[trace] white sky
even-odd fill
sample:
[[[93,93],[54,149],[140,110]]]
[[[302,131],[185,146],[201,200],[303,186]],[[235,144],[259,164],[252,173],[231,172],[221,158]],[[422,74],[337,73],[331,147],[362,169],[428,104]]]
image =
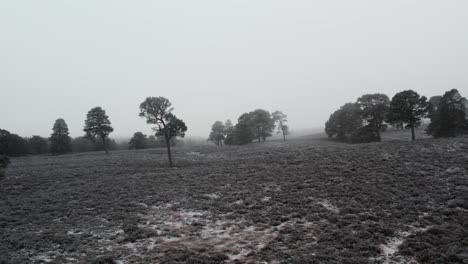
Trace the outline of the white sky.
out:
[[[130,136],[137,131],[151,133],[150,127],[138,115],[140,103],[148,96],[164,96],[171,100],[175,109],[174,113],[188,124],[188,136],[207,136],[213,121],[231,119],[235,122],[240,114],[259,108],[271,111],[279,109],[289,115],[291,130],[321,127],[333,110],[365,93],[383,92],[392,97],[398,90],[413,89],[427,96],[440,95],[452,88],[457,88],[464,96],[468,96],[468,1],[409,1],[405,0],[383,1],[309,1],[240,0],[186,1],[58,1],[17,0],[0,2],[0,127],[23,136],[39,135],[49,136],[55,118],[63,117],[68,124],[73,137],[81,135],[87,111],[95,106],[102,106],[107,112],[115,129],[114,137]]]

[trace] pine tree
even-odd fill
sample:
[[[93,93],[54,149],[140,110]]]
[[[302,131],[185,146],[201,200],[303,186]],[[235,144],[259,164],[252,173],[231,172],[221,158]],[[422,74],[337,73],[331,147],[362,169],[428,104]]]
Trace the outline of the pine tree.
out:
[[[139,116],[147,119],[147,123],[157,125],[153,128],[156,132],[156,137],[163,137],[166,143],[167,150],[168,154],[169,164],[171,168],[173,165],[171,150],[171,139],[178,137],[184,137],[187,130],[187,127],[183,121],[170,112],[173,110],[172,105],[168,99],[163,97],[147,97],[145,101],[140,104],[140,112]]]
[[[51,152],[54,154],[62,154],[67,153],[71,151],[71,139],[69,135],[69,130],[67,125],[64,119],[60,118],[55,121],[53,128],[52,127],[53,132],[50,138],[50,144]]]
[[[84,133],[85,132],[87,137],[94,140],[98,137],[102,142],[105,153],[108,154],[108,146],[107,142],[108,136],[113,130],[109,118],[106,114],[105,110],[100,107],[95,107],[90,110],[87,114],[87,118],[85,121]]]

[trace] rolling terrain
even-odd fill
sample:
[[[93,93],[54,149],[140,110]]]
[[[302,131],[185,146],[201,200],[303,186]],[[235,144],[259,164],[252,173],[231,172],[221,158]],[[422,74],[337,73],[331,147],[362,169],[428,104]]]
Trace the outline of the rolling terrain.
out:
[[[97,152],[56,156],[36,156],[13,159],[6,176],[0,183],[0,263],[468,263],[468,137],[449,139],[422,139],[415,142],[397,139],[395,132],[382,143],[354,145],[313,138],[294,139],[287,142],[276,141],[239,147],[203,147],[175,148],[175,168],[168,168],[165,150],[118,151],[107,155]]]

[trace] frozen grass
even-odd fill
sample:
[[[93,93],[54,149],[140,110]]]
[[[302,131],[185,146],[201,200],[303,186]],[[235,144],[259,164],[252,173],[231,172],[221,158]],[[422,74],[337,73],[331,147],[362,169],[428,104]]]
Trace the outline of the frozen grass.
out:
[[[74,155],[14,158],[5,178],[0,183],[0,263],[89,263],[112,260],[117,263],[237,263],[376,263],[462,263],[467,260],[468,228],[466,224],[468,206],[466,192],[468,185],[468,138],[438,140],[398,141],[357,145],[342,144],[326,140],[310,139],[222,148],[206,147],[173,150],[177,168],[168,168],[164,150],[155,150],[114,152],[109,155],[90,153]]]

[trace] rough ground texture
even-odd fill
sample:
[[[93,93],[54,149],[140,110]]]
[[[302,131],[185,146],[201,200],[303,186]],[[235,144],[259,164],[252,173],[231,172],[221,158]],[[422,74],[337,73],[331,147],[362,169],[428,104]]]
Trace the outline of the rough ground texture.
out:
[[[395,141],[357,145],[341,144],[325,140],[305,139],[229,148],[183,148],[174,150],[177,168],[167,168],[165,150],[125,151],[110,154],[92,153],[74,155],[29,157],[13,159],[6,176],[0,183],[0,263],[468,263],[468,137],[453,139],[426,139],[415,142]]]

